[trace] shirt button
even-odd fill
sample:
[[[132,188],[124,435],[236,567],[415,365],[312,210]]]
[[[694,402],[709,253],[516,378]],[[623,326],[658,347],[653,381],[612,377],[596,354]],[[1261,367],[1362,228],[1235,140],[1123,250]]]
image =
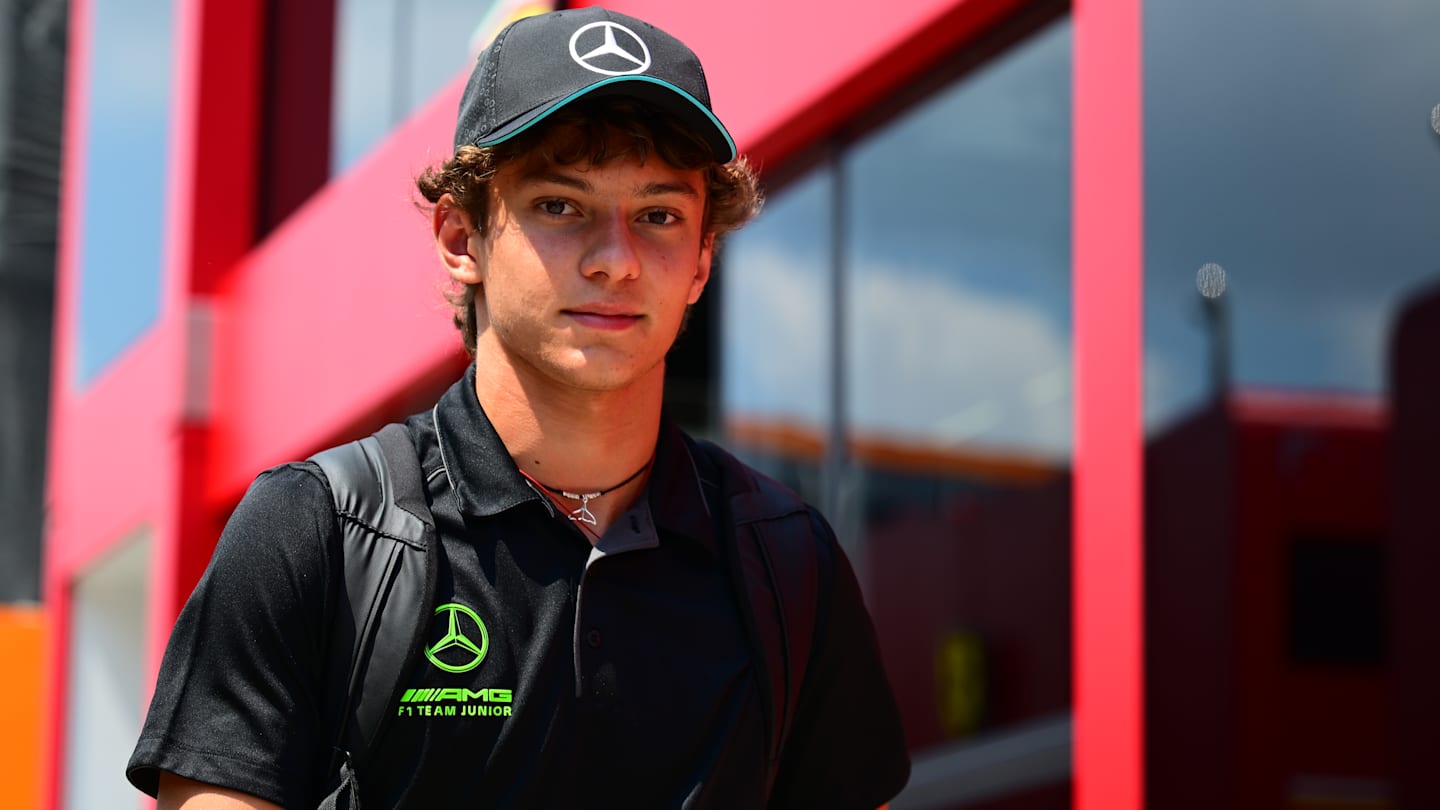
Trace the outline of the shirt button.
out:
[[[602,643],[602,637],[600,632],[598,629],[592,628],[586,633],[586,641],[589,646],[597,649],[601,647]]]

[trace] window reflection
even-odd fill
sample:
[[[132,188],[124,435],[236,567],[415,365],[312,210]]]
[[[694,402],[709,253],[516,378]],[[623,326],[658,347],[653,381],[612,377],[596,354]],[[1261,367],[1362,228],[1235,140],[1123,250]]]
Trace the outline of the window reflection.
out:
[[[1069,166],[1068,27],[1055,26],[1025,42],[854,149],[846,158],[846,256],[847,409],[855,435],[882,435],[939,448],[965,446],[1063,464],[1069,455]]]
[[[1431,35],[1440,28],[1440,6],[1393,1],[1365,6],[1289,2],[1258,7],[1236,0],[1200,4],[1155,0],[1147,3],[1146,80],[1146,233],[1147,423],[1154,432],[1212,395],[1193,369],[1205,354],[1207,337],[1198,314],[1192,279],[1207,261],[1225,266],[1235,348],[1233,374],[1236,384],[1373,395],[1383,390],[1386,344],[1393,315],[1422,282],[1440,272],[1440,242],[1433,237],[1440,206],[1436,136],[1426,124],[1440,92],[1434,79],[1440,60]]]
[[[870,576],[869,600],[904,708],[911,741],[920,746],[1062,713],[1069,705],[1069,609],[1070,305],[1069,282],[1070,27],[1063,21],[1036,33],[857,145],[844,156],[845,406],[849,459],[844,520]],[[967,693],[980,695],[967,725],[955,705]],[[970,656],[957,656],[956,638],[970,638]]]
[[[1440,346],[1440,242],[1433,237],[1440,199],[1440,142],[1432,128],[1440,67],[1440,6],[1389,0],[1366,5],[1149,0],[1145,10],[1146,382],[1148,801],[1158,807],[1432,806],[1440,801],[1440,784],[1421,755],[1440,715],[1428,693],[1440,672],[1433,608],[1440,515],[1435,505],[1440,428],[1435,353]],[[1203,300],[1195,285],[1199,268],[1212,263],[1224,267],[1226,285],[1219,295]]]
[[[834,262],[830,254],[833,195],[832,173],[824,169],[815,171],[768,199],[762,216],[731,238],[724,248],[721,330],[724,340],[720,380],[725,433],[746,460],[793,487],[814,504],[827,505],[819,475],[826,453],[831,420],[831,341],[834,308],[830,306]]]
[[[80,240],[76,371],[81,385],[89,382],[137,339],[156,319],[160,310],[169,132],[173,43],[173,0],[95,0],[92,9],[85,145],[83,207]]]
[[[472,57],[471,42],[487,19],[487,4],[464,0],[337,0],[332,170],[336,174],[349,167],[444,85],[468,67]]]
[[[730,445],[770,466],[825,509],[860,572],[913,748],[950,756],[944,745],[1008,741],[1010,754],[1025,762],[1042,747],[1068,745],[1070,370],[1069,220],[1070,26],[1055,21],[851,145],[836,146],[832,160],[775,193],[758,221],[735,236],[726,249],[722,397]],[[1064,807],[1068,767],[1062,755],[1056,768],[1020,766],[1026,775],[990,794],[1011,796],[1015,807]]]
[[[397,88],[399,49],[396,32],[398,19],[405,9],[395,0],[336,0],[336,27],[331,159],[332,173],[338,174],[350,166],[382,138],[400,119],[404,105],[404,94]]]

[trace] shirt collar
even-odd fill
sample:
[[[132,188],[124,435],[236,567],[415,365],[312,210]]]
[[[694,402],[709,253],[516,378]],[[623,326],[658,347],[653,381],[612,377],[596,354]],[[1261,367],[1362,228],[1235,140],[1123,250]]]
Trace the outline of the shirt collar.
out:
[[[650,506],[656,525],[663,530],[694,540],[713,554],[717,554],[717,548],[712,506],[702,483],[697,463],[692,455],[693,446],[678,427],[667,417],[662,417],[656,451],[655,462],[647,488]]]
[[[444,393],[431,412],[441,457],[462,513],[487,518],[531,501],[541,501],[541,497],[522,476],[478,400],[475,389],[475,367],[472,362],[464,375]],[[645,493],[655,525],[667,533],[693,540],[715,555],[717,548],[712,513],[690,445],[682,431],[667,417],[662,417],[656,448],[655,461]]]
[[[540,495],[526,482],[478,401],[475,386],[475,367],[472,362],[463,377],[448,389],[431,411],[441,458],[461,512],[480,517],[493,516],[526,502],[540,500]]]

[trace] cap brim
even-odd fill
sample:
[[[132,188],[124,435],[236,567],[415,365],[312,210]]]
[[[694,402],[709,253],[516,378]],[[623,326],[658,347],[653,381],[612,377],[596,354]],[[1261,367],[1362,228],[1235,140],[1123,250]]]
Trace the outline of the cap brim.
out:
[[[475,146],[490,146],[505,142],[536,125],[552,114],[578,99],[606,95],[629,96],[652,103],[672,114],[691,127],[710,147],[719,163],[728,163],[738,155],[733,139],[723,125],[700,101],[679,87],[649,76],[636,75],[615,77],[596,82],[573,94],[528,111],[495,130],[491,135],[476,142]]]

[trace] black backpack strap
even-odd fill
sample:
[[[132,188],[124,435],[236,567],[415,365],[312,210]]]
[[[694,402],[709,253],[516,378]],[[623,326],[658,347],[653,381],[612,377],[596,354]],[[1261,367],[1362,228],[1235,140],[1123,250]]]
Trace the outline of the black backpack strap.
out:
[[[769,576],[769,604],[779,620],[771,626],[778,628],[782,667],[771,667],[772,679],[778,668],[783,677],[784,702],[775,734],[775,755],[770,776],[772,786],[778,771],[780,756],[789,740],[814,642],[819,588],[817,558],[807,512],[789,512],[783,521],[776,517],[737,520],[737,538],[747,571],[756,567],[751,561],[758,556]],[[758,611],[764,588],[753,581],[749,587]],[[771,638],[766,647],[773,651],[777,641]],[[736,508],[735,514],[744,515]]]
[[[808,507],[793,491],[745,466],[727,452],[708,442],[695,442],[690,446],[703,482],[721,497],[710,500],[719,506],[717,518],[721,544],[732,571],[740,611],[755,652],[764,661],[767,677],[761,680],[760,698],[768,721],[769,743],[767,794],[774,783],[795,716],[815,636],[819,587],[818,539],[814,535]]]
[[[376,742],[392,714],[402,678],[423,650],[436,586],[438,559],[434,521],[426,502],[424,483],[414,448],[403,425],[390,424],[372,436],[319,453],[312,458],[328,478],[341,531],[344,574],[343,597],[337,601],[330,648],[330,664],[335,673],[347,672],[347,701],[337,728],[338,769],[363,772]]]

